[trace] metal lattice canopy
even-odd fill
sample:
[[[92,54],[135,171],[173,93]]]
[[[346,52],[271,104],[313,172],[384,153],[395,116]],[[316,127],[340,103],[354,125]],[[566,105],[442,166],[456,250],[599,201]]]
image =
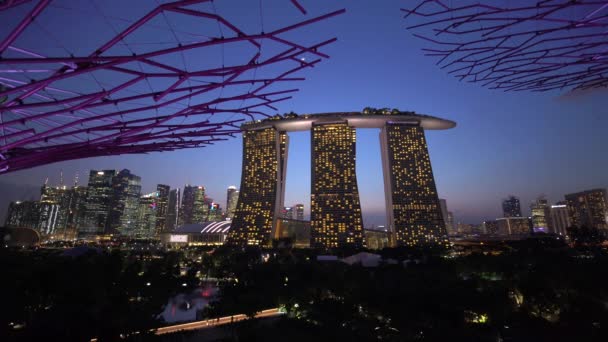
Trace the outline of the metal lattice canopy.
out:
[[[514,0],[471,1],[421,0],[411,2],[414,6],[403,10],[409,29],[415,36],[433,44],[434,48],[424,49],[427,55],[439,57],[438,64],[461,80],[481,83],[489,88],[510,91],[528,90],[533,91],[544,91],[558,89],[588,89],[608,86],[608,1],[576,0],[546,0],[542,1]]]
[[[0,172],[8,172],[59,161],[89,157],[171,150],[200,147],[225,139],[238,132],[238,122],[258,116],[268,116],[267,110],[276,110],[273,104],[290,98],[297,89],[275,89],[304,78],[293,75],[299,71],[314,66],[328,56],[319,50],[336,38],[311,43],[294,41],[295,32],[311,24],[345,12],[340,10],[266,32],[259,28],[256,32],[245,32],[215,12],[215,4],[208,0],[187,0],[164,3],[145,1],[143,5],[152,6],[138,16],[131,17],[129,11],[144,6],[122,1],[119,7],[123,16],[112,13],[105,2],[93,0],[79,2],[42,0],[36,1],[4,0],[0,5]],[[307,12],[294,0],[289,4],[295,16]],[[96,34],[101,34],[105,39],[97,40]]]

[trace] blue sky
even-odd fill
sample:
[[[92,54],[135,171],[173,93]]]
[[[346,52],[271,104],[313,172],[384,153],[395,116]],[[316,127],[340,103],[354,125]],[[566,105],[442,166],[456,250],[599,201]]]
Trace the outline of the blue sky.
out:
[[[399,10],[407,1],[329,1],[325,2],[300,1],[310,12],[305,17],[287,1],[262,0],[263,16],[259,15],[258,3],[216,0],[216,11],[246,28],[259,29],[262,16],[265,30],[336,9],[346,8],[347,13],[298,32],[294,39],[319,41],[336,36],[338,41],[323,49],[332,58],[300,74],[306,77],[306,81],[295,84],[300,90],[293,99],[279,104],[279,112],[307,113],[360,110],[367,106],[396,108],[443,117],[457,122],[457,128],[444,131],[427,131],[427,138],[438,191],[459,222],[474,223],[500,216],[500,200],[511,193],[520,197],[524,208],[538,195],[544,194],[553,202],[563,199],[563,194],[608,185],[607,131],[608,127],[608,91],[600,90],[570,94],[558,91],[539,93],[522,92],[512,93],[486,89],[477,84],[462,83],[437,67],[433,58],[424,56],[421,49],[426,45],[409,33]],[[204,185],[211,197],[224,204],[227,186],[240,184],[241,141],[240,137],[197,150],[68,161],[0,176],[0,183],[40,185],[48,175],[53,182],[58,182],[60,169],[69,180],[78,169],[83,181],[90,169],[127,168],[142,178],[144,192],[152,191],[157,183],[181,186],[186,183]],[[357,132],[357,170],[365,225],[383,224],[384,199],[377,130],[369,129]],[[308,212],[310,193],[310,134],[299,132],[290,135],[286,205],[304,203]],[[113,2],[106,10],[121,13],[121,8]]]

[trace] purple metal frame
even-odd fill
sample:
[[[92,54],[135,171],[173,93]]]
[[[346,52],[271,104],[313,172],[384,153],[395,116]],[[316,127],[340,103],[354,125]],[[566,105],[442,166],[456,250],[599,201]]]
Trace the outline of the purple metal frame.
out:
[[[321,47],[334,42],[335,38],[306,46],[281,37],[281,35],[343,13],[339,10],[266,33],[249,34],[242,31],[219,15],[196,10],[192,6],[210,0],[183,0],[160,5],[88,55],[78,56],[50,57],[19,47],[19,38],[32,22],[49,6],[50,0],[39,0],[6,37],[0,37],[0,174],[59,161],[99,156],[164,151],[205,146],[240,133],[238,122],[258,116],[268,116],[263,109],[275,110],[274,103],[291,98],[289,94],[299,89],[272,90],[268,87],[286,82],[304,80],[291,74],[313,66],[329,56],[319,51]],[[114,47],[156,17],[169,13],[178,14],[201,20],[215,21],[230,31],[226,35],[138,54],[120,54],[112,53]],[[250,44],[255,53],[243,60],[242,64],[187,70],[163,62],[161,58],[172,54],[196,51],[202,56],[206,48],[231,45],[229,44]],[[111,74],[114,84],[87,91],[65,87],[66,82],[77,80],[83,76],[101,73]],[[131,90],[151,80],[160,80],[165,83],[162,90],[138,91]],[[269,57],[262,57],[261,44],[265,40],[281,47]],[[0,7],[0,11],[11,9],[29,1],[7,0]],[[2,76],[10,72],[28,75],[30,82]],[[303,13],[307,13],[298,1],[291,1]],[[224,95],[228,89],[232,89],[231,95]],[[311,61],[306,61],[305,56],[312,56]]]
[[[402,9],[409,24],[408,29],[417,37],[440,47],[431,49],[424,49],[427,55],[439,57],[437,64],[462,80],[481,83],[489,88],[510,91],[528,90],[533,91],[544,91],[558,89],[587,89],[608,86],[608,1],[579,0],[509,1],[458,1],[453,3],[442,0],[418,0],[410,9]]]

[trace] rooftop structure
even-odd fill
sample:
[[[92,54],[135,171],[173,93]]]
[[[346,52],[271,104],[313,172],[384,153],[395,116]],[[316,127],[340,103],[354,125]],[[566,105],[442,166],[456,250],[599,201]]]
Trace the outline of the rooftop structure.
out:
[[[297,131],[307,131],[311,130],[313,124],[336,123],[334,122],[348,121],[349,126],[355,128],[380,128],[384,127],[386,123],[396,123],[418,125],[427,130],[443,130],[455,127],[456,123],[452,121],[431,116],[408,111],[400,111],[396,109],[383,109],[367,108],[360,112],[336,112],[300,115],[293,113],[289,113],[282,115],[277,115],[265,119],[246,122],[241,125],[241,130],[256,130],[273,127],[278,131],[288,132]]]

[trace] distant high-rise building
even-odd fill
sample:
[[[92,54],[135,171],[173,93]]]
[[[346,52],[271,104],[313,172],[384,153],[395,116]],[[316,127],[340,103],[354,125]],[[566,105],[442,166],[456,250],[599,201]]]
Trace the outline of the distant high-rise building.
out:
[[[234,217],[234,213],[236,209],[237,204],[239,195],[239,191],[237,190],[236,186],[229,186],[227,190],[226,212],[226,216],[231,219]]]
[[[567,228],[571,226],[571,223],[566,202],[564,200],[563,202],[559,202],[554,205],[552,205],[550,210],[552,223],[553,233],[561,235],[567,235]]]
[[[137,222],[136,229],[133,233],[132,236],[140,238],[153,238],[157,236],[156,224],[158,205],[159,196],[158,192],[154,192],[142,195],[138,202],[138,206],[136,222]]]
[[[531,214],[533,230],[535,232],[543,232],[548,233],[552,231],[551,223],[550,208],[549,204],[545,198],[539,197],[535,202],[531,204]]]
[[[141,190],[141,178],[133,174],[128,169],[123,169],[112,178],[112,188],[113,192],[109,208],[108,225],[112,233],[118,232],[128,236],[133,235],[137,225],[137,214]]]
[[[36,230],[39,230],[40,208],[40,202],[36,201],[16,201],[9,204],[8,210],[5,223],[5,226],[11,228],[28,228]]]
[[[294,208],[292,207],[283,207],[282,214],[281,212],[281,217],[287,219],[293,219],[294,217]]]
[[[439,199],[439,203],[441,211],[442,219],[443,219],[446,231],[447,232],[449,233],[450,229],[448,223],[449,216],[447,206],[447,201],[444,199]]]
[[[594,189],[581,192],[565,195],[570,218],[572,225],[579,227],[585,226],[591,228],[608,229],[608,198],[606,189]]]
[[[180,225],[205,222],[208,214],[208,207],[205,202],[205,188],[202,186],[196,186],[186,185],[183,190],[180,214]]]
[[[362,219],[355,167],[356,153],[356,139],[355,128],[349,126],[347,122],[312,124],[312,139],[311,214],[312,247],[331,248],[348,246],[359,247],[364,247],[364,239]]]
[[[84,219],[79,229],[79,234],[89,235],[92,234],[101,234],[109,232],[108,219],[108,215],[113,195],[112,180],[116,174],[116,170],[102,170],[104,171],[91,170],[90,172],[87,190]]]
[[[448,211],[448,217],[446,226],[446,230],[449,236],[450,235],[455,235],[457,234],[457,230],[455,229],[454,220],[454,216],[452,212],[450,211]]]
[[[51,187],[45,183],[41,189],[40,210],[40,229],[41,233],[54,235],[64,231],[69,212],[70,190],[65,186]]]
[[[380,134],[385,192],[389,231],[393,232],[394,242],[397,246],[448,246],[449,242],[447,237],[446,226],[440,206],[423,127],[417,125],[387,121]]]
[[[59,213],[60,206],[57,204],[45,202],[39,202],[39,211],[40,209],[38,230],[39,230],[41,234],[48,235],[52,235],[56,233],[57,224],[57,220]]]
[[[181,206],[180,203],[180,189],[170,190],[169,194],[168,203],[167,215],[166,222],[166,227],[167,231],[173,231],[178,225],[178,220]]]
[[[511,195],[506,199],[504,199],[502,203],[503,215],[505,218],[510,217],[522,217],[520,203],[520,199],[512,195]]]
[[[295,207],[296,215],[296,219],[302,221],[304,220],[304,205],[302,204],[296,204]]]
[[[499,231],[498,226],[498,222],[495,220],[491,220],[489,221],[484,221],[482,225],[483,227],[484,233],[490,235],[497,235]]]
[[[457,230],[459,235],[470,235],[474,233],[474,226],[471,224],[463,223],[459,222],[457,225]]]
[[[158,184],[156,194],[157,192],[156,211],[156,218],[155,222],[156,226],[156,234],[167,231],[167,221],[169,200],[170,186],[161,184]]]
[[[223,219],[222,213],[222,209],[219,203],[212,202],[208,204],[208,215],[206,219],[206,221],[222,221]]]
[[[529,218],[525,217],[508,217],[504,218],[500,218],[496,219],[498,228],[498,234],[506,236],[511,235],[520,235],[518,236],[529,235],[531,232],[531,227]]]

